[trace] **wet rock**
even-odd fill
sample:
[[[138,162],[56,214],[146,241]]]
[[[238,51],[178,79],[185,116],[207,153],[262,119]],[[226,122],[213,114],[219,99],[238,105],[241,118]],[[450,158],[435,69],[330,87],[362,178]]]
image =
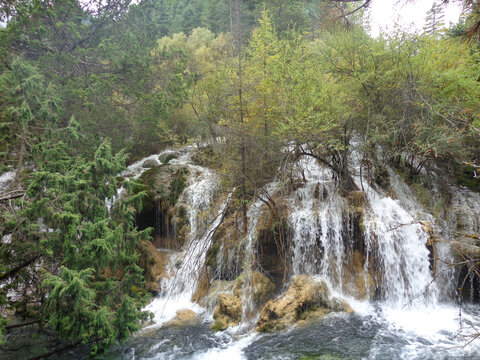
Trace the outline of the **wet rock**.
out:
[[[210,277],[209,272],[207,267],[203,267],[200,275],[198,280],[198,284],[194,294],[193,295],[192,300],[197,303],[203,303],[205,298],[208,294],[210,285]]]
[[[159,164],[155,159],[149,159],[145,161],[144,161],[142,165],[143,168],[154,168],[160,165]]]
[[[172,152],[165,152],[159,155],[158,160],[163,164],[167,164],[173,159],[177,159],[180,155],[180,153],[175,151],[170,151]]]
[[[300,275],[293,279],[287,292],[278,299],[270,300],[261,311],[260,319],[257,324],[257,330],[263,332],[282,330],[297,323],[300,320],[306,321],[311,318],[309,314],[318,319],[333,311],[343,311],[351,314],[353,311],[347,303],[338,299],[330,299],[327,285],[322,281],[317,281],[306,275]]]
[[[252,281],[253,301],[257,304],[267,301],[270,296],[275,289],[275,285],[264,275],[258,272],[253,272],[252,277]],[[241,298],[244,285],[245,278],[245,274],[243,274],[237,278],[234,290],[234,295]]]
[[[238,325],[241,320],[242,309],[242,305],[241,298],[232,294],[220,294],[218,298],[218,304],[215,310],[214,317],[215,322],[211,328],[217,331],[224,330],[228,327]]]
[[[288,269],[288,265],[290,253],[291,235],[289,228],[289,209],[285,200],[281,195],[273,196],[272,203],[275,204],[272,211],[266,211],[260,219],[257,227],[258,235],[258,245],[257,260],[262,269],[275,284],[278,290],[281,288],[286,280]]]
[[[139,265],[144,270],[144,274],[146,282],[145,286],[148,291],[154,294],[158,294],[160,290],[160,279],[166,275],[165,268],[167,261],[167,253],[158,251],[153,244],[149,241],[142,241],[137,244],[137,248],[140,252]]]
[[[216,331],[223,331],[228,327],[238,325],[242,317],[242,302],[243,286],[249,286],[245,283],[247,275],[243,274],[234,281],[216,281],[212,284],[211,297],[212,293],[216,295],[217,303],[214,314],[215,321],[211,328]],[[270,297],[276,286],[264,275],[258,272],[253,272],[251,280],[251,285],[252,289],[246,291],[253,291],[253,297],[254,307],[261,305]]]
[[[165,324],[165,326],[171,326],[180,327],[191,326],[199,322],[199,319],[197,315],[194,311],[188,309],[184,309],[182,310],[178,310],[176,313],[176,317],[172,320]]]
[[[176,249],[181,247],[185,239],[185,235],[188,231],[186,221],[186,211],[182,211],[183,207],[177,203],[180,196],[186,186],[189,173],[188,168],[176,165],[164,165],[145,171],[138,181],[144,184],[148,195],[142,199],[142,211],[136,215],[136,220],[137,226],[141,230],[151,227],[154,229],[152,236],[157,247]]]
[[[343,279],[343,291],[344,293],[357,299],[364,300],[372,297],[375,292],[375,284],[374,277],[369,271],[365,273],[364,264],[365,260],[363,255],[357,250],[355,250],[349,263],[345,265]]]

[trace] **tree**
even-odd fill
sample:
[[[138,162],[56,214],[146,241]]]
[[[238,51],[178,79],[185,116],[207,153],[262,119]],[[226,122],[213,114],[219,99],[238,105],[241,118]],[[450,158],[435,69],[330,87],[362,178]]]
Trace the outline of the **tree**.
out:
[[[37,144],[39,139],[54,136],[57,129],[57,124],[59,113],[59,97],[53,84],[47,84],[43,76],[39,73],[38,69],[17,57],[0,76],[0,86],[1,90],[0,101],[3,105],[0,109],[0,117],[3,129],[3,143],[6,160],[12,163],[16,160],[16,169],[15,182],[19,183],[19,176],[29,155],[33,150],[33,146]],[[72,126],[76,122],[73,118]],[[12,154],[16,153],[16,159]]]
[[[444,24],[444,18],[445,14],[442,6],[435,1],[434,1],[431,8],[427,13],[426,19],[426,23],[424,27],[424,32],[427,34],[436,36]]]
[[[15,202],[15,210],[6,206],[1,214],[4,227],[1,235],[10,234],[12,241],[1,246],[2,270],[1,280],[7,283],[2,292],[22,286],[24,294],[20,302],[8,301],[11,307],[34,314],[66,340],[74,344],[89,344],[94,353],[112,345],[115,340],[124,340],[134,331],[139,329],[139,321],[148,315],[140,310],[147,298],[144,291],[140,290],[143,284],[142,270],[137,264],[136,242],[148,238],[149,229],[138,233],[134,226],[135,211],[141,206],[142,191],[131,196],[134,184],[126,183],[127,195],[117,200],[109,211],[107,204],[116,194],[118,185],[115,177],[124,167],[126,156],[122,152],[113,156],[109,142],[104,142],[99,146],[92,160],[71,157],[64,143],[59,142],[47,148],[42,146],[42,157],[36,158],[37,171],[23,180],[28,184],[26,201],[19,200]]]

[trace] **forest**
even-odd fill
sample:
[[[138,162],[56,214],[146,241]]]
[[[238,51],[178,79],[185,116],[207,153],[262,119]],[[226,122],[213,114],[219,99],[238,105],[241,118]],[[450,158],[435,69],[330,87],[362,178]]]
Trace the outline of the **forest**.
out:
[[[302,158],[311,159],[329,171],[343,199],[365,190],[352,173],[352,143],[361,151],[360,179],[388,188],[388,169],[393,168],[412,190],[423,207],[437,219],[445,215],[449,196],[432,194],[433,178],[441,178],[440,184],[454,184],[479,194],[480,190],[480,4],[477,0],[435,1],[420,32],[407,32],[401,29],[371,37],[367,10],[372,1],[260,0],[27,0],[0,1],[0,303],[0,339],[13,328],[12,317],[52,332],[68,347],[82,345],[93,357],[128,339],[152,319],[145,307],[156,295],[149,291],[139,244],[154,240],[156,229],[139,225],[139,216],[149,205],[149,188],[140,179],[122,177],[127,165],[167,149],[194,146],[196,164],[212,169],[219,177],[222,197],[230,194],[227,212],[239,220],[242,236],[248,233],[248,213],[258,199],[281,219],[279,201],[265,190],[275,179],[287,185],[291,179],[279,175],[279,169],[289,169]],[[463,5],[463,13],[457,24],[444,24],[443,10],[448,2]],[[479,277],[478,254],[461,259],[466,272]],[[185,181],[179,171],[169,178],[170,185]],[[279,220],[270,224],[278,236],[284,223]],[[478,242],[479,234],[471,231],[468,236]],[[177,201],[182,190],[172,195]]]

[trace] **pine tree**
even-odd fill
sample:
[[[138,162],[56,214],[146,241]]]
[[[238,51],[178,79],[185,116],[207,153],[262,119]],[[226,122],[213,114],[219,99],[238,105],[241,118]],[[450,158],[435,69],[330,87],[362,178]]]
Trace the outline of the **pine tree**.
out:
[[[443,6],[435,1],[434,1],[431,8],[427,13],[426,19],[426,23],[424,29],[425,34],[433,35],[437,35],[440,30],[444,25],[444,19],[445,15]]]

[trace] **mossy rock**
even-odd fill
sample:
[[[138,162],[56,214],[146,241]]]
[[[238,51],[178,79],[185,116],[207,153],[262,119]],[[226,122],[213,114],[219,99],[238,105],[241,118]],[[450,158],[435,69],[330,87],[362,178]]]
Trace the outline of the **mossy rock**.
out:
[[[153,159],[148,159],[144,161],[142,165],[143,168],[154,168],[158,166],[159,166],[159,164],[157,160]]]
[[[159,201],[163,210],[166,211],[175,205],[186,186],[189,172],[188,168],[181,166],[162,165],[145,171],[139,179],[139,182],[145,186],[142,188],[148,192],[148,196],[143,199],[142,207],[143,211],[152,211],[155,201]]]
[[[218,319],[211,325],[211,329],[216,332],[221,331],[227,330],[228,326],[223,320],[219,319]]]
[[[214,242],[210,248],[207,253],[206,261],[206,265],[212,267],[212,268],[216,268],[217,264],[217,259],[218,253],[220,249],[220,243],[218,242]]]
[[[167,164],[171,161],[170,160],[178,158],[180,155],[180,153],[173,151],[171,152],[167,152],[160,155],[159,154],[158,160],[163,164]]]
[[[325,282],[321,281],[317,281],[306,275],[299,275],[293,279],[287,292],[279,298],[269,301],[262,310],[257,325],[257,330],[263,332],[268,332],[278,330],[282,330],[295,324],[300,320],[304,323],[312,318],[317,320],[322,318],[331,311],[341,311],[349,313],[354,312],[346,302],[334,298],[330,298],[329,290]]]
[[[252,275],[253,299],[256,304],[260,304],[263,303],[269,299],[275,289],[275,285],[266,276],[259,272],[253,272]],[[246,275],[243,272],[236,280],[236,284],[234,290],[234,294],[239,297],[241,297],[243,286],[244,280]]]

